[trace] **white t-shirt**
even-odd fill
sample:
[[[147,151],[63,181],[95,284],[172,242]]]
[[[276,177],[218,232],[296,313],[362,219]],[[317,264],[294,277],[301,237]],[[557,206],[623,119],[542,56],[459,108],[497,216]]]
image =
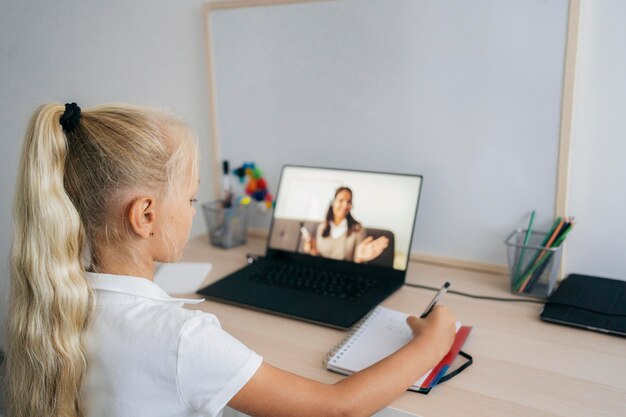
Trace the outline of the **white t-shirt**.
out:
[[[330,228],[330,235],[333,239],[337,239],[341,237],[348,232],[348,224],[347,219],[344,218],[338,225],[333,222],[334,221],[329,222]]]
[[[96,294],[95,314],[86,335],[87,371],[83,387],[84,402],[87,417],[159,417],[218,416],[229,401],[251,378],[262,364],[262,358],[224,331],[215,315],[181,308],[184,303],[197,303],[203,301],[172,298],[149,279],[115,275],[88,273],[88,279]]]

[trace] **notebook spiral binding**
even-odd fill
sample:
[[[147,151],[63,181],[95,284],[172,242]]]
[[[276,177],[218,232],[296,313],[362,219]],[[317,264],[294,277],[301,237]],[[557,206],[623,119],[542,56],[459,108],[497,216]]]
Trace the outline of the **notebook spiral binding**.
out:
[[[330,351],[326,355],[323,361],[324,366],[328,366],[329,363],[335,355],[342,351],[350,346],[348,344],[353,336],[359,332],[365,329],[364,325],[369,318],[380,313],[379,307],[377,307],[366,315],[353,326],[343,340],[339,343]]]

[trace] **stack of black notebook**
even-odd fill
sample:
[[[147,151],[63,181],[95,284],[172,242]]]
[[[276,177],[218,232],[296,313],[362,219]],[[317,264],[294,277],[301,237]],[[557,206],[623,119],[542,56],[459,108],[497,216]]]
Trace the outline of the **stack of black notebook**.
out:
[[[540,316],[543,320],[585,328],[619,335],[626,336],[626,281],[575,274],[571,274],[563,280],[557,289],[549,298]]]

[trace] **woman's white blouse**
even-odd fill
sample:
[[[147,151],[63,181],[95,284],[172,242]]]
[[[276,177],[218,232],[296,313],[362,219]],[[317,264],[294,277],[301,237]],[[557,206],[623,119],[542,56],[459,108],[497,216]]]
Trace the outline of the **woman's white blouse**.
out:
[[[341,237],[347,233],[348,229],[348,224],[347,219],[343,219],[337,226],[332,220],[329,224],[330,226],[330,235],[333,239],[337,239]]]
[[[215,315],[181,308],[184,303],[195,303],[203,301],[172,298],[150,280],[136,277],[88,273],[88,279],[96,295],[95,313],[86,335],[87,372],[83,387],[84,402],[87,417],[196,416],[218,416],[229,401],[250,379],[262,364],[262,358],[223,330]]]

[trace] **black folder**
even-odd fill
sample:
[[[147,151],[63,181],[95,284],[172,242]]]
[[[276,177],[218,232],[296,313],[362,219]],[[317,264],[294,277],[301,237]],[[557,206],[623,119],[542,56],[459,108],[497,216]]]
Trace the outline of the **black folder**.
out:
[[[570,274],[559,286],[549,298],[540,316],[543,320],[617,335],[626,336],[626,281],[578,274]]]

